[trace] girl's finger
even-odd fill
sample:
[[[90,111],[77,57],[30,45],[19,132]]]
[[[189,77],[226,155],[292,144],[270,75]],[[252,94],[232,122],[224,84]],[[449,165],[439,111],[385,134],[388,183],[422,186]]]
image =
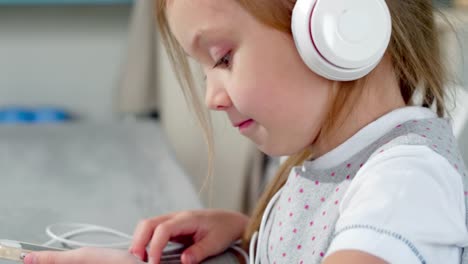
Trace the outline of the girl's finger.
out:
[[[78,263],[74,261],[73,254],[69,254],[68,252],[64,252],[44,251],[30,253],[25,257],[24,262],[26,264],[71,264]]]
[[[201,263],[205,259],[209,257],[217,254],[225,250],[229,245],[220,244],[215,241],[213,241],[213,237],[204,237],[203,239],[197,242],[185,250],[182,255],[182,259],[183,263]]]
[[[141,260],[145,261],[146,247],[151,240],[153,236],[154,231],[157,227],[159,225],[164,222],[169,220],[174,215],[170,214],[171,215],[167,215],[150,219],[142,220],[137,226],[134,232],[133,237],[132,243],[130,248],[130,252],[134,255],[138,256]]]
[[[189,218],[185,217],[177,217],[163,223],[159,225],[155,230],[149,246],[149,257],[150,263],[158,263],[164,249],[169,241],[174,237],[190,235],[194,235],[199,229],[199,221],[192,217]]]

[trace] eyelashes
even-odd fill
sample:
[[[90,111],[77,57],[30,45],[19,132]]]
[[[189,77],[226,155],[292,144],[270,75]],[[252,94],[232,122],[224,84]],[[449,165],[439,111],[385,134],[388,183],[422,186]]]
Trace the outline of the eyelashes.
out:
[[[217,68],[221,66],[224,68],[229,68],[231,66],[232,60],[232,53],[230,50],[229,52],[216,62],[216,63],[213,67],[213,68]]]
[[[232,51],[230,51],[220,59],[217,61],[213,67],[213,69],[218,68],[226,68],[226,69],[231,67],[232,63]],[[207,75],[205,73],[204,78],[205,83],[207,79]]]

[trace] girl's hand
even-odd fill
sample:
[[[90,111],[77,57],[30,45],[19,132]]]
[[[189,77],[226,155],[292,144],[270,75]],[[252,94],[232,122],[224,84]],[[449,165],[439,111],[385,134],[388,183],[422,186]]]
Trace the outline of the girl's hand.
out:
[[[222,253],[235,241],[240,238],[248,222],[248,217],[240,213],[220,210],[202,210],[198,211],[189,211],[170,214],[145,220],[139,223],[134,233],[132,245],[129,251],[134,255],[139,256],[141,260],[145,260],[146,248],[149,245],[149,263],[154,264],[159,263],[164,248],[169,241],[181,242],[185,244],[192,244],[182,254],[181,260],[184,264],[198,263],[208,257]]]
[[[28,254],[24,260],[24,264],[93,264],[97,263],[104,264],[133,264],[142,263],[139,259],[125,251],[108,249],[88,248],[83,248],[81,249],[60,252],[54,251],[47,251],[35,252]]]

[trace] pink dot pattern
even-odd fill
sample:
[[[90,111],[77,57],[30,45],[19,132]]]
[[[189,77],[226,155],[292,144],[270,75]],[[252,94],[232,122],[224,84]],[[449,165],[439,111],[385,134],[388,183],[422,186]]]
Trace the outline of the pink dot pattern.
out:
[[[403,144],[425,145],[449,160],[462,175],[466,176],[466,170],[448,121],[440,118],[416,120],[397,125],[394,129],[349,159],[337,166],[326,170],[315,170],[312,162],[307,162],[301,167],[293,168],[281,195],[270,215],[265,228],[270,236],[260,242],[260,257],[261,263],[308,263],[317,264],[322,262],[335,233],[335,226],[339,216],[339,207],[345,193],[356,174],[366,163],[368,159],[386,152],[391,147]],[[464,177],[465,196],[468,200],[468,180]],[[408,137],[401,137],[410,134],[416,134],[423,141]]]

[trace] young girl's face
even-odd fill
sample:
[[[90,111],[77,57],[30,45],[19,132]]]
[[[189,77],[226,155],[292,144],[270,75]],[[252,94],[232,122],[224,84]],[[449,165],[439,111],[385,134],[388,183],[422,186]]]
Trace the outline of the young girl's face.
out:
[[[294,154],[316,142],[330,105],[331,82],[311,72],[300,58],[291,36],[260,23],[234,0],[169,0],[167,8],[168,21],[172,32],[187,54],[196,60],[202,65],[206,78],[206,104],[211,110],[225,111],[233,126],[237,127],[240,133],[252,140],[261,151],[273,156]]]

